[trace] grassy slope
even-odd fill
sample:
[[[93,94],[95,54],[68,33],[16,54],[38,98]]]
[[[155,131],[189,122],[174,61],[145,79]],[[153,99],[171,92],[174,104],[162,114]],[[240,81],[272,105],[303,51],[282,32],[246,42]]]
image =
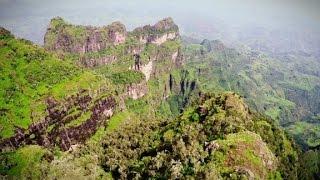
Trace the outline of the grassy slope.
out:
[[[1,109],[3,113],[1,115],[1,125],[3,126],[0,133],[3,138],[13,135],[15,126],[26,128],[33,122],[41,119],[44,115],[45,110],[44,99],[48,94],[51,94],[55,88],[55,94],[66,94],[63,90],[58,88],[59,84],[63,83],[75,77],[80,74],[81,70],[70,63],[56,59],[53,55],[46,52],[42,49],[28,42],[21,40],[17,40],[11,37],[12,38],[6,38],[1,40],[1,76]],[[32,114],[34,118],[29,117]]]
[[[46,106],[45,101],[49,96],[63,102],[65,98],[75,94],[84,89],[88,90],[92,97],[97,98],[100,96],[106,96],[114,92],[112,81],[90,70],[82,69],[77,66],[70,60],[66,59],[62,60],[58,59],[55,55],[47,52],[43,49],[25,40],[16,39],[12,36],[8,34],[1,34],[0,39],[0,62],[1,66],[0,81],[1,86],[0,93],[0,107],[1,111],[0,122],[0,134],[1,138],[7,138],[13,135],[16,127],[26,128],[34,122],[42,120],[46,114]],[[1,174],[6,174],[12,176],[28,175],[31,170],[29,167],[34,165],[38,167],[44,153],[48,151],[36,146],[26,146],[10,153],[1,154],[1,161],[7,164],[1,164]],[[80,124],[90,115],[84,113],[83,115],[65,126],[70,126]],[[100,88],[104,89],[103,94],[96,92]],[[37,177],[39,172],[38,171],[29,175]]]
[[[6,138],[12,136],[14,132],[14,126],[26,128],[32,123],[42,120],[46,113],[45,99],[50,96],[58,100],[62,100],[69,96],[77,93],[83,89],[87,89],[96,96],[93,91],[102,87],[108,87],[111,94],[113,86],[109,80],[98,74],[88,70],[82,69],[76,66],[69,60],[60,60],[52,54],[44,51],[43,49],[23,40],[19,40],[12,38],[6,38],[1,40],[0,54],[1,58],[1,94],[1,125],[0,134],[2,138]]]

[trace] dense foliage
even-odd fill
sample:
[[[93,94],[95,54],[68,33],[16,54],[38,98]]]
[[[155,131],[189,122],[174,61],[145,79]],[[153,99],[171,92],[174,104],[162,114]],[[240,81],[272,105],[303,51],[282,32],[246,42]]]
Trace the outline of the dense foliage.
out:
[[[271,123],[266,118],[250,113],[240,98],[231,93],[221,95],[202,97],[200,104],[189,108],[175,120],[171,121],[160,119],[151,119],[141,120],[135,123],[125,124],[117,130],[106,135],[102,142],[103,151],[101,155],[102,161],[102,166],[107,172],[110,171],[114,178],[120,178],[125,179],[153,177],[159,179],[196,177],[201,179],[234,178],[243,176],[260,178],[262,179],[283,177],[287,179],[296,177],[297,169],[297,154],[292,147],[290,142],[285,136],[284,132]]]

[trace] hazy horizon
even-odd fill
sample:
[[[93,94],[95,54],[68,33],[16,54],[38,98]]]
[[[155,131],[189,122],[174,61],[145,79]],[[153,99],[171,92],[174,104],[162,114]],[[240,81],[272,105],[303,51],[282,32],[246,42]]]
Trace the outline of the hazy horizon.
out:
[[[98,26],[107,25],[114,21],[120,21],[125,24],[128,30],[147,24],[153,24],[159,20],[169,16],[173,18],[180,28],[182,35],[191,35],[198,38],[219,39],[227,42],[244,41],[250,41],[250,39],[263,39],[272,36],[271,39],[279,39],[281,46],[290,46],[294,45],[296,49],[300,49],[315,52],[319,49],[314,50],[315,46],[318,46],[320,39],[320,25],[318,22],[320,15],[320,2],[316,0],[309,0],[301,2],[297,0],[292,1],[286,0],[278,1],[258,0],[260,1],[246,0],[243,1],[231,0],[224,1],[220,0],[212,0],[187,1],[178,0],[174,1],[164,0],[141,0],[129,1],[123,0],[115,1],[105,0],[107,1],[93,0],[89,2],[72,0],[68,1],[56,0],[58,1],[22,0],[2,0],[0,3],[0,25],[8,29],[19,37],[28,39],[39,44],[43,44],[43,37],[50,19],[57,16],[61,16],[69,22],[74,24],[78,24]],[[301,37],[297,41],[295,37]],[[299,40],[304,38],[306,42]],[[290,48],[283,47],[285,50]],[[312,46],[311,51],[309,46]]]

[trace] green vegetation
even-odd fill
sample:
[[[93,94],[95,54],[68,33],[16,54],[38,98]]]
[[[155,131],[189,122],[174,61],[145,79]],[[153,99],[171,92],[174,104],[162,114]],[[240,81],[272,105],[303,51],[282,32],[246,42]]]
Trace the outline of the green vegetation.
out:
[[[145,177],[164,178],[181,178],[185,177],[208,178],[255,177],[265,179],[270,176],[274,176],[287,178],[296,176],[297,155],[290,144],[286,144],[288,140],[285,137],[283,131],[266,121],[260,122],[264,119],[262,117],[249,115],[247,111],[240,108],[244,105],[240,98],[230,94],[207,97],[202,104],[188,109],[183,114],[173,121],[166,121],[162,119],[151,119],[140,121],[130,121],[130,126],[125,125],[111,133],[107,133],[102,142],[104,149],[101,155],[102,159],[102,165],[108,173],[110,171],[114,178],[141,178]],[[263,125],[272,126],[269,138],[264,132]],[[236,115],[232,115],[235,110],[241,114],[243,113],[246,117],[240,118]],[[279,143],[283,145],[284,149],[278,150]],[[230,108],[223,110],[222,109],[227,103]],[[280,162],[280,167],[276,162],[276,156]],[[289,155],[292,161],[286,162]],[[117,141],[118,137],[121,137],[122,141]],[[243,171],[238,171],[240,166]],[[262,128],[253,128],[256,126]],[[251,131],[255,129],[256,133]]]
[[[130,113],[128,112],[122,112],[120,113],[119,113],[114,116],[109,120],[108,125],[106,130],[109,132],[114,130],[118,127],[119,127],[122,122],[127,118],[130,117]]]
[[[287,131],[297,140],[297,142],[304,146],[304,148],[308,148],[309,147],[313,148],[318,147],[320,146],[320,124],[316,123],[301,122],[297,122],[287,127]]]
[[[145,78],[144,74],[139,71],[127,70],[127,71],[116,73],[111,75],[111,80],[112,78],[113,83],[118,84],[127,84],[138,83],[142,81]]]
[[[81,70],[67,61],[62,61],[58,59],[53,55],[46,52],[42,49],[23,40],[17,40],[12,37],[6,38],[2,37],[0,51],[1,74],[0,81],[1,86],[0,97],[0,103],[1,115],[0,120],[1,124],[0,135],[3,138],[12,136],[14,131],[14,126],[26,128],[33,122],[39,120],[40,116],[43,116],[44,110],[43,98],[50,93],[61,83],[69,81],[72,78],[80,74]],[[30,118],[30,114],[34,115],[34,119]]]
[[[307,180],[308,179],[315,179],[319,176],[320,166],[320,152],[316,150],[309,150],[300,157],[300,162],[301,166],[299,168],[299,179]]]
[[[161,93],[163,93],[163,89],[159,90],[160,83],[152,89],[158,93],[151,95],[140,101],[135,101],[129,98],[124,98],[127,85],[142,83],[145,79],[144,74],[139,71],[128,70],[134,63],[133,56],[126,52],[131,47],[137,45],[137,41],[129,37],[125,43],[117,46],[111,46],[104,50],[94,53],[86,53],[84,56],[88,58],[105,56],[106,55],[114,55],[120,59],[106,65],[94,69],[90,69],[79,67],[77,61],[82,56],[70,53],[63,54],[63,60],[58,59],[56,55],[45,50],[27,41],[16,39],[7,31],[1,29],[1,69],[1,111],[0,127],[1,136],[1,140],[13,136],[17,127],[27,129],[32,123],[36,123],[44,120],[48,113],[46,101],[49,97],[55,100],[59,103],[58,109],[67,107],[71,97],[79,95],[89,95],[93,102],[103,97],[107,97],[116,94],[120,97],[115,97],[119,102],[123,101],[128,111],[118,112],[105,125],[98,128],[95,134],[87,143],[92,144],[96,147],[101,138],[105,136],[106,132],[111,132],[116,129],[126,120],[134,121],[143,116],[149,115],[153,111],[159,106],[168,106],[161,102]],[[47,163],[45,159],[40,158],[34,160],[34,163],[41,162],[34,173],[23,170],[22,166],[13,162],[10,166],[7,166],[8,161],[3,161],[1,174],[10,177],[24,177],[26,172],[35,177],[49,176],[52,175],[56,177],[72,177],[73,170],[66,174],[66,167],[75,166],[81,169],[86,168],[81,162],[95,162],[95,168],[100,168],[96,160],[92,160],[93,154],[84,157],[75,155],[77,160],[68,161],[68,153],[63,153],[58,149],[47,149],[55,155],[50,155]],[[141,62],[146,63],[157,54],[159,55],[159,64],[171,59],[172,53],[176,51],[179,47],[179,43],[172,42],[161,45],[160,51],[158,47],[151,45],[146,46],[142,52]],[[72,37],[71,39],[79,37],[77,41],[84,36],[84,27],[73,26],[65,23],[62,19],[58,18],[51,21],[51,29],[55,34],[48,34],[45,36],[55,38],[58,33],[66,33]],[[67,112],[69,114],[63,119],[71,119],[63,125],[63,128],[69,128],[78,126],[84,124],[92,115],[91,111],[85,112],[81,112],[78,105]],[[51,133],[57,130],[57,126],[51,125],[46,129],[47,133]],[[18,153],[20,149],[13,150],[10,157],[15,158],[19,158]],[[51,158],[56,160],[65,162],[65,165],[54,165]],[[33,162],[27,161],[23,166],[32,165]],[[165,116],[170,116],[171,112],[167,110]],[[163,72],[168,70],[167,67],[161,67]],[[1,154],[1,159],[8,156],[4,154]],[[60,32],[59,28],[65,28],[64,32]],[[159,79],[165,80],[159,73]],[[89,103],[89,108],[92,108],[93,104]],[[9,171],[17,171],[17,173],[9,173]],[[58,52],[60,57],[62,52]],[[51,42],[45,42],[50,45]],[[48,174],[40,174],[44,172]]]
[[[222,172],[226,174],[232,172],[232,168],[241,167],[244,172],[247,173],[251,171],[253,173],[258,173],[254,176],[259,178],[264,179],[271,173],[274,173],[275,166],[270,164],[276,160],[273,154],[268,148],[265,143],[261,140],[260,136],[256,134],[248,132],[240,132],[242,133],[231,134],[227,136],[225,140],[219,140],[216,142],[221,150],[214,152],[214,160],[218,163],[217,167],[220,167]],[[270,163],[268,169],[272,171],[266,171],[265,165],[267,161]],[[240,177],[239,175],[231,174],[230,176]],[[259,151],[263,151],[263,157]],[[224,167],[226,163],[229,167]],[[247,172],[244,170],[251,170]]]
[[[120,127],[122,126],[120,125],[128,119],[133,118],[135,117],[128,111],[122,111],[124,112],[119,112],[117,113],[109,119],[105,126],[100,127],[95,134],[95,135],[90,138],[89,143],[93,143],[94,144],[100,142],[103,137],[104,137],[106,132],[111,132],[115,130]]]
[[[282,57],[271,58],[259,53],[244,48],[238,50],[227,48],[221,42],[205,40],[200,44],[186,44],[184,48],[188,60],[185,68],[199,78],[197,78],[200,90],[206,92],[222,92],[226,90],[234,91],[244,97],[249,106],[256,111],[263,113],[272,118],[287,129],[293,129],[288,131],[292,135],[297,138],[298,142],[303,145],[308,144],[308,140],[314,146],[317,142],[318,136],[304,126],[302,131],[308,134],[300,138],[295,134],[299,133],[292,127],[285,127],[296,121],[308,121],[313,118],[314,114],[319,113],[319,103],[316,102],[319,93],[320,81],[315,72],[319,72],[315,67],[320,63],[312,57],[297,55],[293,55]],[[313,140],[306,137],[313,137]],[[298,67],[304,67],[303,69]]]
[[[169,17],[153,26],[145,26],[127,34],[123,25],[118,22],[101,28],[97,27],[76,26],[66,23],[62,18],[56,18],[51,21],[46,37],[45,48],[55,52],[49,52],[27,41],[15,39],[8,31],[0,29],[0,99],[0,135],[2,140],[28,128],[31,124],[58,117],[58,123],[48,125],[39,139],[47,143],[43,147],[32,145],[21,145],[17,148],[4,148],[1,153],[0,174],[6,178],[57,179],[187,179],[292,179],[304,177],[316,177],[319,170],[319,161],[315,160],[304,164],[302,161],[319,157],[318,151],[309,151],[298,160],[299,150],[278,124],[288,123],[286,120],[301,114],[294,112],[304,108],[295,96],[288,96],[289,89],[302,94],[308,93],[307,99],[314,97],[317,92],[318,77],[298,71],[290,72],[280,62],[254,53],[242,54],[233,49],[228,49],[219,41],[207,42],[202,45],[196,44],[186,45],[182,51],[181,41],[177,39],[167,41],[159,45],[141,43],[135,36],[146,35],[153,36],[173,32],[178,32],[178,28]],[[310,147],[318,147],[318,123],[315,108],[310,110],[313,124],[296,122],[286,128],[295,138],[299,136]],[[101,49],[83,51],[84,43],[93,31],[97,31],[101,37]],[[64,141],[60,137],[68,136],[67,131],[85,124],[83,131],[92,133],[77,141]],[[149,80],[141,70],[133,70],[136,51],[140,56],[139,62],[140,68],[152,61]],[[58,141],[71,143],[63,152],[56,144],[50,144],[50,135],[61,132]],[[116,102],[116,107],[112,111],[104,109],[105,101],[99,101],[111,96]],[[125,33],[126,41],[120,44],[113,43],[113,32]],[[138,86],[134,91],[143,91],[143,97],[131,96],[128,89]],[[97,118],[99,114],[112,114],[112,117],[93,122],[87,120]],[[66,46],[57,49],[57,42],[66,41]],[[38,144],[34,138],[25,144]],[[72,133],[78,135],[79,131],[73,129]],[[261,112],[266,115],[258,114],[250,109]],[[184,66],[182,59],[188,60]],[[98,46],[91,44],[94,49]]]
[[[6,153],[2,153],[0,157],[1,161],[0,172],[2,174],[4,173],[9,175],[12,177],[23,177],[27,179],[30,178],[32,179],[40,177],[41,173],[39,169],[43,157],[47,152],[48,151],[43,148],[38,146],[26,146],[14,152]]]

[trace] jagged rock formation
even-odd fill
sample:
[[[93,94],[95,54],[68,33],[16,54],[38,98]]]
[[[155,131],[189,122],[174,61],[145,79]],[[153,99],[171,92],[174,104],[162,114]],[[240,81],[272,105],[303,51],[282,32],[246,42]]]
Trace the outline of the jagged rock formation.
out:
[[[127,32],[125,26],[119,22],[115,22],[110,25],[101,27],[96,27],[67,24],[62,18],[58,17],[51,20],[44,39],[45,48],[52,51],[74,54],[78,55],[81,63],[87,67],[94,67],[103,65],[118,60],[122,59],[126,56],[138,55],[145,49],[148,44],[154,44],[158,46],[168,41],[178,40],[180,38],[178,26],[173,22],[172,18],[167,18],[158,22],[154,26],[149,25],[139,28],[137,28],[131,32]],[[111,49],[120,49],[121,54]],[[173,59],[177,59],[178,54],[174,54]],[[117,46],[121,44],[125,44],[125,47]]]
[[[127,32],[121,23],[112,23],[111,25],[103,27],[93,27],[67,24],[63,19],[58,17],[51,20],[49,27],[45,36],[45,45],[46,49],[60,53],[63,56],[70,55],[77,58],[81,64],[87,67],[97,67],[113,63],[116,64],[128,59],[132,62],[127,64],[128,69],[142,72],[145,76],[145,82],[131,83],[126,86],[126,95],[134,99],[143,97],[147,92],[147,82],[152,78],[157,78],[171,70],[182,65],[183,57],[179,41],[180,37],[178,27],[174,22],[172,18],[166,18],[158,22],[154,25],[148,25],[135,29],[131,32]]]
[[[113,45],[118,45],[124,43],[126,39],[126,30],[124,25],[119,22],[115,22],[110,25],[102,27],[97,27],[85,26],[77,25],[77,26],[66,23],[61,17],[57,17],[52,19],[50,23],[46,33],[44,39],[45,48],[49,50],[66,52],[71,53],[79,53],[96,52],[104,49],[109,47]]]
[[[153,66],[153,61],[149,61],[146,65],[142,65],[140,68],[141,71],[145,76],[147,82],[150,78],[152,72]]]
[[[169,40],[173,40],[179,38],[179,29],[177,25],[174,22],[172,18],[165,18],[154,25],[152,26],[148,25],[143,27],[136,28],[132,33],[141,43],[150,43],[158,45],[160,45],[165,42]]]
[[[83,65],[87,67],[99,67],[110,64],[119,64],[120,67],[126,67],[130,70],[139,71],[143,73],[145,77],[145,81],[130,83],[126,85],[125,95],[134,99],[141,98],[148,92],[147,83],[151,78],[157,78],[171,70],[182,65],[183,58],[179,41],[180,37],[178,27],[174,22],[172,18],[166,18],[158,22],[154,25],[148,25],[143,27],[137,28],[131,32],[127,32],[125,28],[121,23],[117,22],[107,26],[101,27],[96,27],[67,24],[62,18],[58,17],[51,20],[45,38],[45,48],[52,51],[58,52],[62,57],[70,55]]]

